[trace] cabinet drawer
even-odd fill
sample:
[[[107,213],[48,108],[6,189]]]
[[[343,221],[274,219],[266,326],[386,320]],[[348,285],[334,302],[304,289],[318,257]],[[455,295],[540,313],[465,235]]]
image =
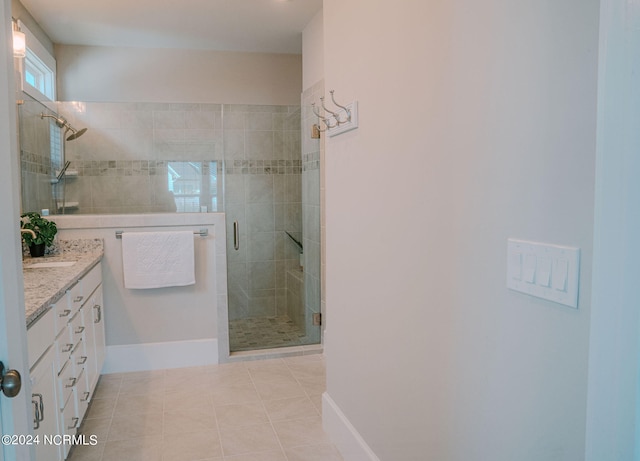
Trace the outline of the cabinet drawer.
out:
[[[73,396],[69,401],[67,407],[63,410],[64,430],[65,434],[75,434],[80,422],[76,411],[75,404]]]
[[[77,394],[78,416],[82,422],[90,401],[91,393],[89,387],[86,370],[82,368],[80,373],[79,378],[76,389]]]
[[[50,309],[34,323],[30,327],[27,331],[28,354],[29,360],[29,368],[31,368],[53,343],[55,339],[54,316],[54,310]]]
[[[85,328],[82,317],[81,312],[77,312],[74,316],[69,323],[69,333],[71,340],[74,344],[74,345],[78,343],[83,337],[84,330]]]
[[[83,284],[80,282],[78,282],[67,291],[67,296],[69,309],[71,309],[71,316],[75,315],[76,313],[85,302],[86,298],[83,288]]]
[[[55,328],[56,335],[67,325],[68,321],[72,318],[76,311],[80,308],[83,298],[81,285],[78,282],[67,291],[66,296],[58,301],[54,306],[56,323]],[[73,302],[74,299],[79,301]]]
[[[77,414],[75,393],[72,393],[65,401],[60,411],[60,434],[72,435],[76,435],[77,428],[80,424],[80,420]],[[67,458],[71,444],[65,443],[61,445],[62,455],[63,460]]]
[[[102,278],[101,264],[97,264],[86,274],[82,278],[80,282],[82,285],[82,290],[84,295],[88,299],[98,286],[101,284]]]
[[[63,331],[56,340],[54,345],[56,353],[55,356],[57,373],[61,374],[64,367],[68,361],[72,350],[74,349],[75,345],[69,336],[69,330],[67,326]]]
[[[74,368],[73,363],[68,359],[63,365],[62,369],[58,376],[58,395],[61,396],[60,401],[63,406],[69,398],[73,391],[77,382],[77,378],[74,374]],[[62,405],[60,409],[64,408]]]

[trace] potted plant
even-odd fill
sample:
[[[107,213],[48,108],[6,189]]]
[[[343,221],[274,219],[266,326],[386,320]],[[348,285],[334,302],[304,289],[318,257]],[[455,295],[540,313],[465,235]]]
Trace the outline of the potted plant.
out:
[[[46,247],[52,245],[57,231],[57,227],[55,223],[42,217],[36,212],[29,212],[21,215],[21,221],[20,223],[21,229],[29,229],[35,233],[35,239],[32,234],[27,232],[21,233],[22,238],[29,248],[32,257],[36,257],[43,256]]]

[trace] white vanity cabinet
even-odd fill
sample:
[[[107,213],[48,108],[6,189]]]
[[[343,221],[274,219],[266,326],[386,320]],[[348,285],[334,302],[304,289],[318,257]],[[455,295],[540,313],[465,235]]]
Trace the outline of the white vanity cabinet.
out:
[[[51,402],[50,410],[44,416],[55,413],[56,427],[47,428],[47,435],[75,435],[84,417],[95,388],[104,360],[105,339],[102,303],[101,274],[101,263],[94,267],[66,292],[64,297],[57,301],[47,313],[31,325],[28,331],[29,360],[47,346],[46,353],[39,358],[35,369],[31,369],[34,400],[39,404],[34,403],[34,431],[42,430],[35,423],[40,412],[39,403],[40,395],[48,395]],[[37,460],[58,460],[66,458],[71,447],[67,443],[59,446],[59,455],[37,453]],[[53,392],[47,393],[36,388],[37,384],[48,385]],[[49,400],[42,404],[49,408]]]

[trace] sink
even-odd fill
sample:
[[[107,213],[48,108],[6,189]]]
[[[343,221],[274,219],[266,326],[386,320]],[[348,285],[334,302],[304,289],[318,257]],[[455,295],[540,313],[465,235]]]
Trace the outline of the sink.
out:
[[[37,263],[25,266],[25,268],[29,269],[34,268],[49,268],[64,267],[68,267],[72,266],[77,262],[73,261],[64,261],[62,262],[47,262]]]

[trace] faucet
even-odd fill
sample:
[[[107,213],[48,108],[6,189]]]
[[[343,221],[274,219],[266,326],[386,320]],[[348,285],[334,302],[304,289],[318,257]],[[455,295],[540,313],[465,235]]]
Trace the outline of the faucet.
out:
[[[23,233],[30,233],[34,239],[37,237],[34,231],[30,229],[20,229],[20,232]]]

